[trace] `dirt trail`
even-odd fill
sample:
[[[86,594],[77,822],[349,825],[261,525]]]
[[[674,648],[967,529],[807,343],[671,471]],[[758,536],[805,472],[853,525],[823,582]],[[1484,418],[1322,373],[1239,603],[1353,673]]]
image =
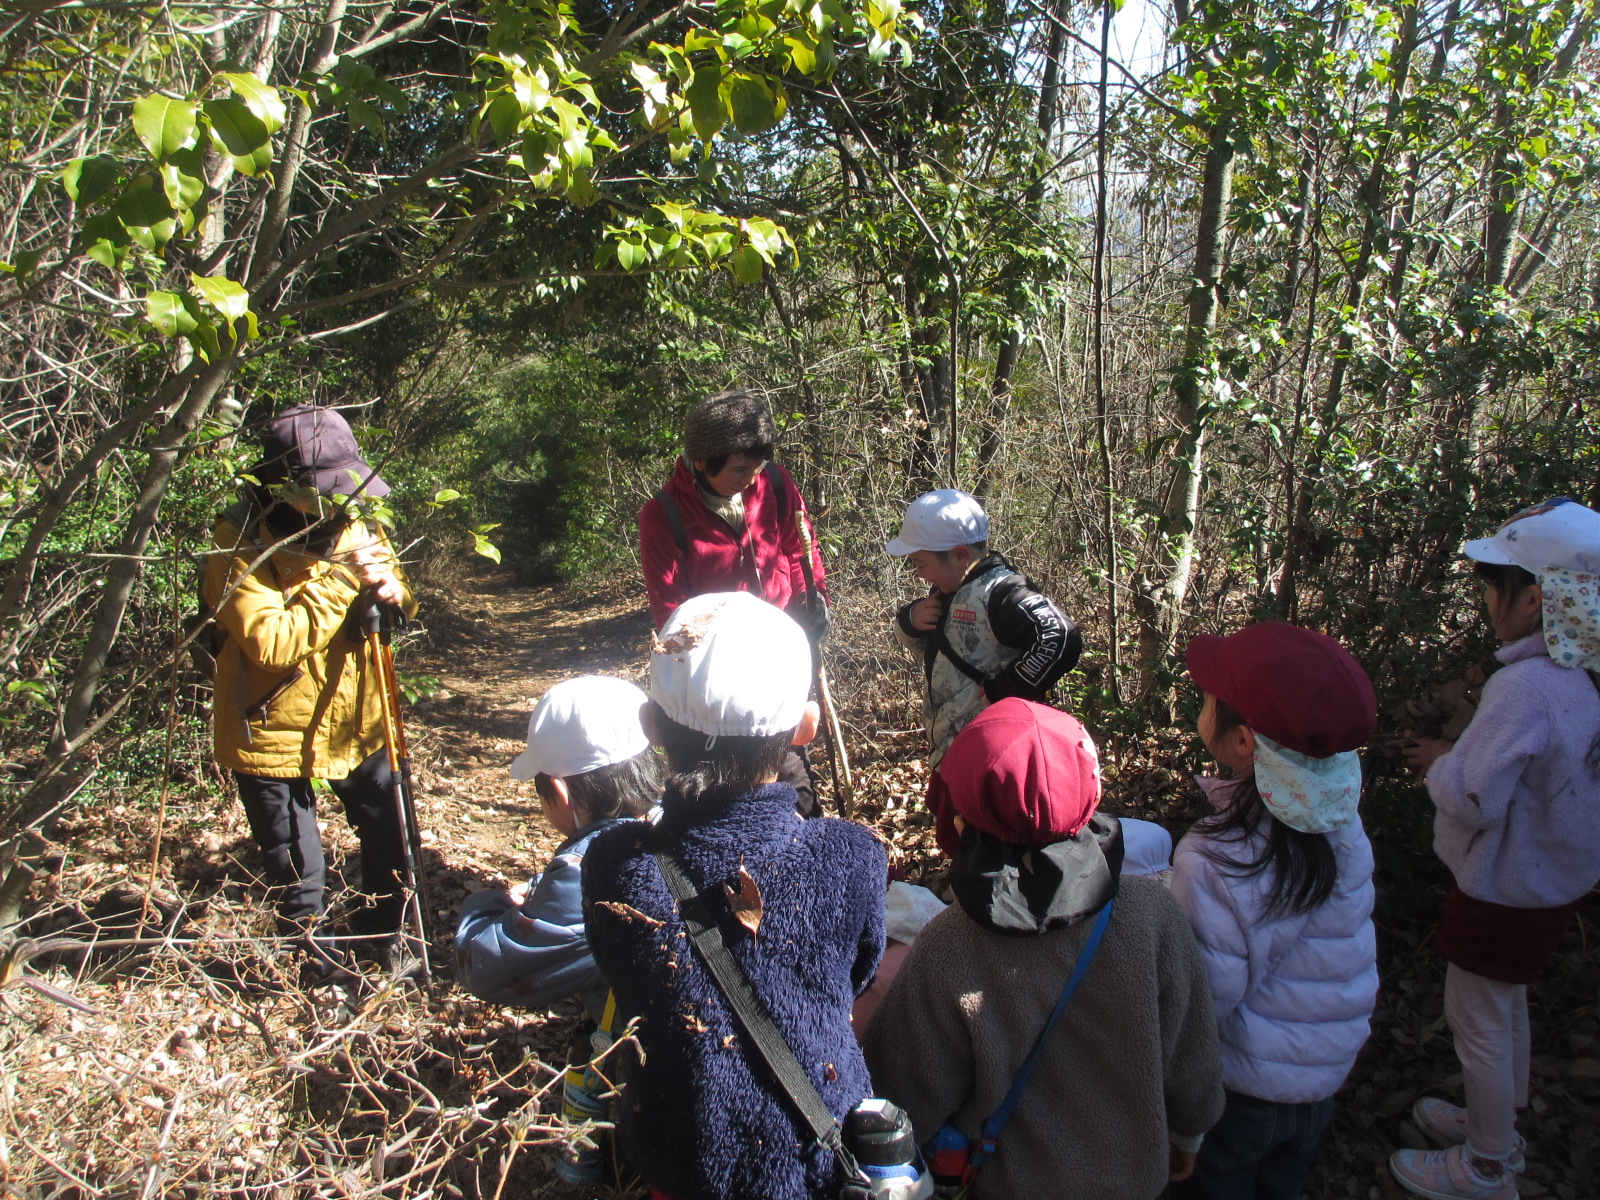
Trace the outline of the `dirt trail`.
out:
[[[496,881],[522,881],[542,867],[561,840],[544,821],[533,784],[514,781],[506,768],[524,747],[528,714],[535,699],[556,682],[579,674],[600,673],[643,679],[650,625],[642,588],[583,593],[559,587],[520,587],[492,575],[426,598],[426,632],[407,648],[399,667],[404,677],[435,677],[440,689],[410,707],[408,725],[426,860],[437,884],[433,903],[452,921],[460,897]]]

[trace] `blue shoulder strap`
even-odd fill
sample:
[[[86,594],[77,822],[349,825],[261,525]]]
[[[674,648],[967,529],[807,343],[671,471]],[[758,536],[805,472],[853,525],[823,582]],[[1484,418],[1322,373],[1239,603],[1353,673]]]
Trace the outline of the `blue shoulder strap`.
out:
[[[1046,1040],[1086,973],[1100,945],[1111,915],[1114,901],[1108,901],[1099,913],[1072,973],[1066,983],[1050,1017],[1018,1071],[1011,1087],[1001,1103],[984,1124],[981,1136],[969,1159],[968,1172],[973,1172],[995,1151],[1002,1131],[1017,1105],[1042,1052]]]

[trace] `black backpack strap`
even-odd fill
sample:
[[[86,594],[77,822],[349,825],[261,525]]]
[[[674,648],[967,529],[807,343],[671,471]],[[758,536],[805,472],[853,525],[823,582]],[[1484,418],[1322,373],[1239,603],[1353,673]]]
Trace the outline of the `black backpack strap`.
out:
[[[950,643],[942,621],[929,640],[930,647],[938,654],[943,654],[952,665],[970,680],[982,686],[987,682],[989,677],[961,656]],[[1010,569],[1009,564],[1004,564],[1003,561],[993,569],[998,569],[1003,565],[1006,571],[1006,576],[995,584],[996,588],[1007,579],[1015,578],[1030,586],[1031,582],[1027,577]],[[928,671],[931,677],[933,656],[929,656]]]
[[[987,681],[988,677],[960,655],[950,643],[942,623],[934,633],[931,641],[938,653],[942,654],[965,676],[981,686]]]
[[[669,495],[665,489],[660,489],[655,496],[661,504],[668,521],[675,542],[681,553],[687,555],[689,551],[689,543],[681,512],[674,498]]]
[[[776,462],[768,461],[763,469],[774,495],[774,501],[780,530],[788,530],[790,520],[788,490],[785,484],[784,473]]]
[[[843,1143],[841,1129],[785,1040],[750,980],[732,954],[721,927],[714,921],[680,860],[669,850],[660,847],[663,840],[659,830],[653,830],[654,857],[694,944],[749,1044],[756,1050],[816,1140],[833,1153],[847,1180],[858,1179],[862,1173],[856,1160]]]

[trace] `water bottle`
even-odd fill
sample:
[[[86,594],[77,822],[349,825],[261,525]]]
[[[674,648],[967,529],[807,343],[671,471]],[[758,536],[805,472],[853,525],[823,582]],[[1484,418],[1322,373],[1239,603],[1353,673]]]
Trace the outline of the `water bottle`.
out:
[[[592,1066],[592,1060],[610,1046],[611,1035],[581,1025],[575,1032],[569,1050],[567,1067],[563,1079],[563,1117],[569,1127],[606,1120],[610,1105],[602,1096],[607,1087]],[[560,1157],[555,1165],[555,1174],[564,1184],[589,1185],[598,1182],[602,1164],[602,1152],[595,1133],[581,1134],[570,1130],[563,1141]]]
[[[938,1200],[957,1200],[965,1194],[967,1170],[971,1154],[971,1142],[954,1124],[946,1123],[925,1148],[928,1155],[934,1187],[933,1194]]]
[[[918,1153],[910,1120],[902,1110],[885,1098],[869,1098],[856,1106],[847,1116],[843,1129],[843,1139],[871,1183],[871,1195],[877,1200],[926,1200],[933,1195],[933,1182]]]

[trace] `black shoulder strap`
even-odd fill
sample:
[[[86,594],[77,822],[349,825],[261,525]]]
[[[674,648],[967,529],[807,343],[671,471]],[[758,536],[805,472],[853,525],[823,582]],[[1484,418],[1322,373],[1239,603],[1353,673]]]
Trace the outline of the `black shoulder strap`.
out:
[[[693,942],[749,1043],[754,1047],[817,1141],[832,1152],[848,1180],[861,1175],[859,1165],[842,1142],[842,1131],[781,1034],[748,977],[730,951],[721,927],[716,924],[679,859],[667,849],[655,848],[654,857]]]
[[[960,655],[950,643],[942,623],[933,634],[932,642],[938,652],[943,654],[962,674],[980,686],[986,682],[988,677]]]
[[[763,469],[774,495],[774,502],[780,530],[788,530],[790,516],[787,489],[784,484],[784,473],[776,462],[768,461]]]
[[[946,633],[945,623],[941,622],[930,641],[938,653],[942,653],[953,666],[969,679],[981,686],[987,682],[988,677],[960,655],[951,644]],[[1028,583],[1027,577],[1016,572],[1002,559],[993,569],[998,569],[1003,566],[1007,573],[1007,577],[1014,577]]]
[[[656,497],[660,502],[669,524],[675,542],[681,552],[686,555],[689,553],[689,544],[681,512],[675,500],[664,488],[657,492]]]

